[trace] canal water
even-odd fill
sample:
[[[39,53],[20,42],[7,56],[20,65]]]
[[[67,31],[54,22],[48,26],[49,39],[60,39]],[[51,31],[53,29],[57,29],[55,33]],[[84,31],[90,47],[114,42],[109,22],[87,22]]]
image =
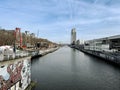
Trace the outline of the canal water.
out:
[[[67,47],[63,47],[58,50],[45,56],[32,60],[32,80],[37,82],[37,84],[35,88],[32,90],[120,90],[120,67],[118,67],[109,63],[105,62],[105,61],[95,57],[85,54],[84,53],[74,49]]]

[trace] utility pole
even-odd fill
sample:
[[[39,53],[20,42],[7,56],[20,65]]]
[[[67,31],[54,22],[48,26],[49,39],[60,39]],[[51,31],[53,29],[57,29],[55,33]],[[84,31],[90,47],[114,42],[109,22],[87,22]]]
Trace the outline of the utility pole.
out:
[[[15,54],[16,52],[16,30],[14,30],[14,47],[13,50]]]
[[[39,29],[37,33],[37,39],[39,36]]]
[[[37,38],[35,44],[36,48],[37,48],[39,35],[39,30],[38,28],[37,34]]]

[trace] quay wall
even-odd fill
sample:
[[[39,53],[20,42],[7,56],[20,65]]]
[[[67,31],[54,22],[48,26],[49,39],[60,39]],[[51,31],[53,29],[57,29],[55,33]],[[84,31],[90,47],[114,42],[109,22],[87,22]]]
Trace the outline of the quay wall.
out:
[[[101,51],[100,53],[100,51],[88,50],[87,50],[83,48],[81,48],[77,46],[71,46],[69,47],[74,48],[88,54],[95,56],[99,58],[101,58],[107,61],[115,63],[119,65],[120,65],[120,54],[115,54],[113,51],[112,53],[108,52]]]
[[[32,55],[32,59],[38,57],[40,57],[53,52],[59,49],[59,47],[55,48],[53,48],[45,50],[39,50],[35,52],[36,53]]]

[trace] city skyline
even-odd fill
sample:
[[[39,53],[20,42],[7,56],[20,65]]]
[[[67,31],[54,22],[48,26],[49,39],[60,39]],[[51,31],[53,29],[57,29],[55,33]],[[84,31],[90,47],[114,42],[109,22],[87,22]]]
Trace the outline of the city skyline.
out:
[[[77,35],[77,39],[85,39],[85,40],[110,36],[120,34],[120,7],[120,1],[118,0],[63,0],[15,0],[1,0],[0,11],[1,17],[0,24],[1,28],[10,29],[15,29],[16,27],[20,27],[23,33],[26,30],[36,34],[37,35],[38,30],[39,32],[39,37],[45,38],[52,41],[57,42],[61,42],[65,43],[65,42],[69,43],[70,41],[71,35],[70,37],[71,30],[72,28],[76,28]]]

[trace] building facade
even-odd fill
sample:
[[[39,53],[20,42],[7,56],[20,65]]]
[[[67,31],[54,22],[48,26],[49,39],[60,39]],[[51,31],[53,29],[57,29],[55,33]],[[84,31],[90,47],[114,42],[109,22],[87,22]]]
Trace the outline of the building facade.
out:
[[[74,27],[71,31],[71,44],[76,44],[76,31]]]
[[[101,51],[112,52],[116,51],[120,51],[120,35],[116,35],[116,36],[107,37],[98,39],[90,40],[85,42],[84,49],[88,50]]]

